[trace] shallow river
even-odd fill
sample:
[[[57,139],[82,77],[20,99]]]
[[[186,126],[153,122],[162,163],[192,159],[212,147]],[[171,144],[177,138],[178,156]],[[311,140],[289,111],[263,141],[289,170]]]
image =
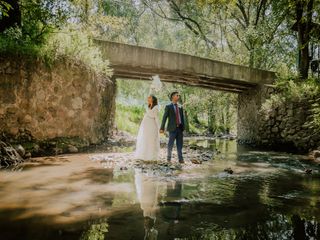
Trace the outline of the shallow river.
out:
[[[33,159],[16,168],[0,170],[0,240],[21,239],[39,240],[54,239],[264,239],[320,239],[320,182],[319,165],[299,161],[300,157],[295,155],[271,152],[254,151],[238,146],[235,141],[219,140],[211,141],[195,141],[194,144],[221,151],[211,160],[199,165],[189,165],[179,170],[157,174],[153,172],[124,166],[111,168],[99,161],[92,160],[98,154],[115,158],[123,153],[111,154],[101,148],[99,153],[88,153]],[[303,172],[305,168],[313,168],[313,175],[308,175]],[[228,174],[222,170],[230,167],[234,174]],[[132,150],[130,149],[119,149],[123,152]]]

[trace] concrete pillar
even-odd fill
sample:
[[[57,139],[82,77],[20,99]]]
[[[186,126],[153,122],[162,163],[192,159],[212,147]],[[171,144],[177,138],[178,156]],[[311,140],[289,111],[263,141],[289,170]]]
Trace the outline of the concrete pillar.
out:
[[[108,83],[108,85],[104,91],[103,95],[102,96],[102,105],[100,109],[100,114],[102,121],[102,125],[99,131],[101,131],[105,139],[107,139],[112,135],[114,127],[115,127],[115,119],[116,103],[115,98],[116,100],[116,79],[117,78],[113,77],[111,79],[112,83]]]
[[[254,144],[258,142],[260,138],[259,134],[259,130],[261,121],[260,120],[260,116],[259,112],[263,104],[270,95],[273,90],[273,88],[269,86],[263,85],[258,85],[256,88],[247,90],[248,91],[243,92],[238,95],[238,117],[237,128],[238,142],[241,144]]]

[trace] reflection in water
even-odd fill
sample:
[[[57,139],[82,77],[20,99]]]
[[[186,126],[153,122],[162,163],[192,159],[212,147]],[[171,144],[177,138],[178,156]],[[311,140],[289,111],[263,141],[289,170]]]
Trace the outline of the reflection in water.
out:
[[[182,191],[182,184],[180,181],[170,182],[167,183],[166,194],[166,202],[162,204],[161,213],[162,217],[170,222],[169,223],[167,230],[167,235],[170,236],[174,236],[175,234],[175,226],[179,223],[180,219],[181,205],[182,204],[174,200],[182,198],[181,197]]]
[[[156,216],[156,212],[158,208],[158,182],[153,180],[149,177],[147,173],[143,173],[140,169],[135,169],[135,183],[137,194],[138,199],[140,203],[141,209],[143,210],[144,222],[145,233],[144,240],[157,240],[158,232],[155,228]]]
[[[105,239],[105,235],[108,231],[108,226],[107,219],[100,219],[99,222],[94,221],[96,222],[90,224],[89,228],[85,231],[84,231],[79,240],[103,240]]]
[[[300,216],[295,214],[291,218],[292,223],[293,227],[293,236],[294,240],[299,240],[316,239],[320,239],[320,224],[314,221],[307,221],[303,219],[300,218]]]
[[[193,142],[206,148],[217,149],[222,152],[211,160],[195,167],[184,168],[180,171],[160,172],[148,172],[132,169],[124,170],[103,168],[95,162],[88,161],[88,155],[71,155],[49,159],[39,159],[36,166],[31,162],[29,168],[22,168],[20,172],[0,171],[0,219],[1,239],[10,240],[22,239],[43,240],[65,240],[106,239],[110,240],[145,239],[169,240],[180,239],[241,239],[246,240],[267,239],[320,240],[320,180],[319,167],[310,163],[302,163],[315,170],[313,175],[304,174],[302,166],[297,160],[299,156],[272,152],[250,151],[236,145],[235,141],[214,140]],[[225,167],[230,167],[235,171],[232,175],[222,172]]]

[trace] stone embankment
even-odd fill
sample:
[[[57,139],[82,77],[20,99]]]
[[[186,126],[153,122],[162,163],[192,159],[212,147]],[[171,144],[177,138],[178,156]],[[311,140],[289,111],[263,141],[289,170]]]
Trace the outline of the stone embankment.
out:
[[[64,60],[55,63],[49,67],[42,61],[25,57],[14,58],[15,57],[0,57],[0,140],[13,145],[21,144],[29,155],[30,152],[41,155],[46,152],[50,154],[58,154],[64,152],[77,152],[81,148],[94,144],[98,144],[108,139],[111,133],[114,121],[116,85],[114,80],[96,73],[82,64]]]

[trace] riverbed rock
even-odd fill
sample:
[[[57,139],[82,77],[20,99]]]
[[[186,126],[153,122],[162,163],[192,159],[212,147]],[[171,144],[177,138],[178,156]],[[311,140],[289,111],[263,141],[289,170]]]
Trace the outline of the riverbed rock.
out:
[[[18,154],[23,158],[25,155],[25,150],[22,145],[18,144],[20,145],[17,145],[14,147]]]
[[[278,127],[273,127],[271,130],[272,133],[277,133],[279,131]]]
[[[22,162],[23,160],[22,158],[16,150],[8,143],[6,143],[2,141],[0,141],[0,167],[7,167],[11,165],[17,164]]]
[[[202,164],[202,162],[200,160],[196,159],[191,159],[191,162],[194,164]]]
[[[208,161],[212,159],[213,157],[213,153],[207,152],[205,152],[201,154],[200,157],[202,161]]]
[[[63,149],[59,148],[60,147],[56,147],[52,149],[52,150],[55,155],[62,154],[63,153]]]
[[[34,144],[32,150],[35,152],[39,152],[40,148],[41,147],[37,144]]]
[[[310,152],[309,155],[309,159],[312,160],[318,160],[316,159],[320,158],[320,150],[314,150]]]
[[[313,156],[315,159],[320,157],[320,150],[316,150],[313,152]]]
[[[312,171],[314,170],[310,169],[305,169],[305,173],[308,174],[312,174]]]
[[[224,172],[226,172],[230,174],[233,174],[234,171],[229,167],[225,169],[224,168]]]
[[[72,145],[69,145],[68,148],[68,152],[71,153],[78,153],[79,152],[78,148]]]
[[[193,150],[197,150],[198,148],[199,147],[195,145],[191,145],[190,147],[189,145],[189,149]]]

